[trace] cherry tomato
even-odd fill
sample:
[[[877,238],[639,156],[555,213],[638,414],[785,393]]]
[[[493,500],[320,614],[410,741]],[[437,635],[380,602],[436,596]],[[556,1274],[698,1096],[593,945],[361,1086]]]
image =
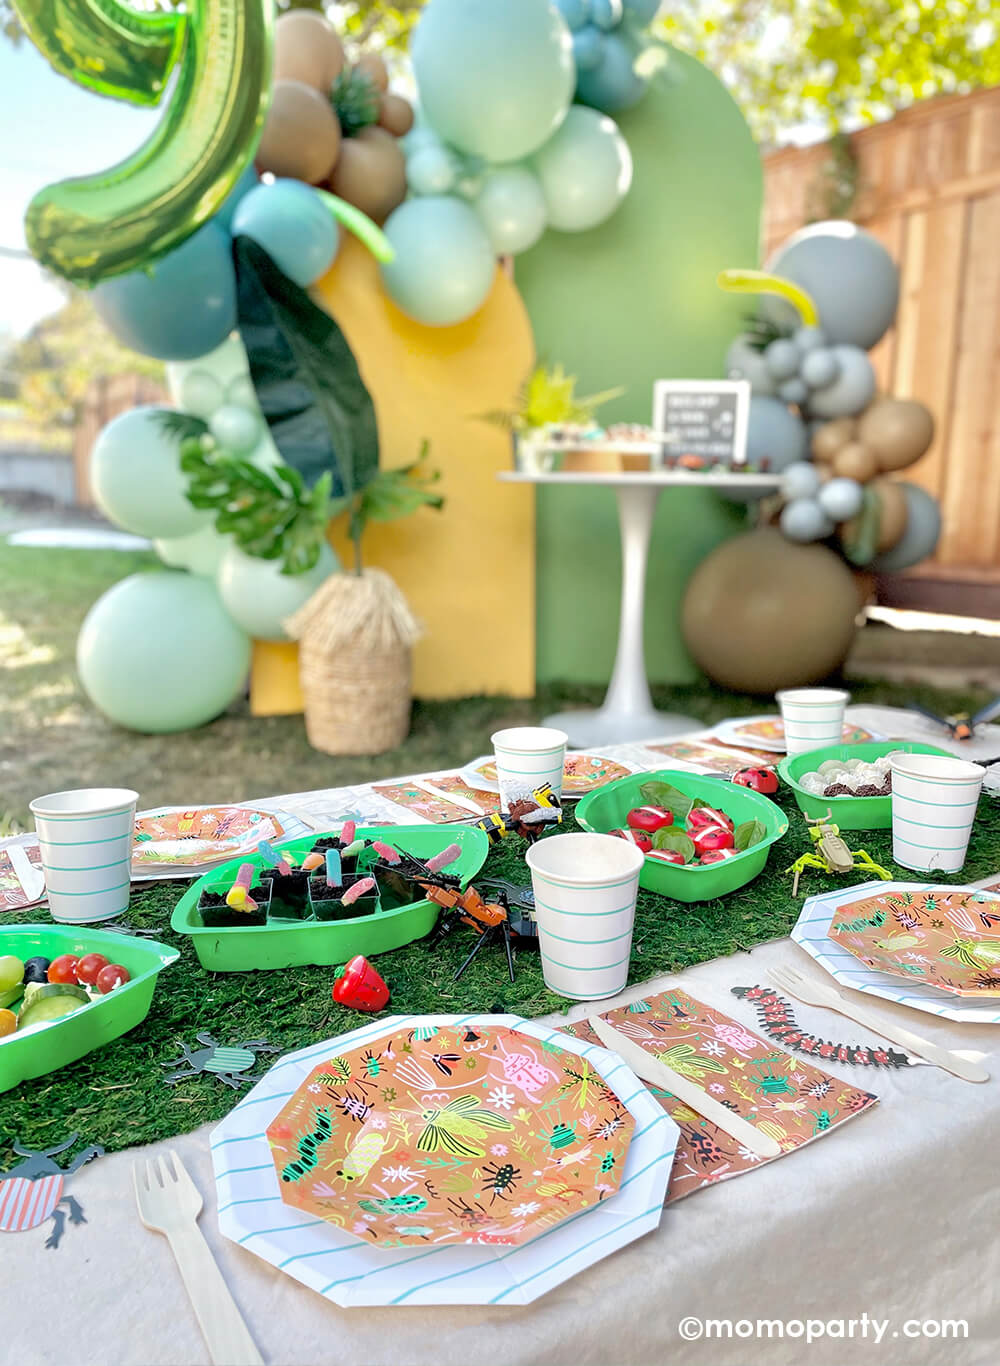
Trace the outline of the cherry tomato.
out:
[[[63,954],[52,960],[48,969],[47,975],[49,983],[64,984],[76,984],[78,980],[77,975],[77,970],[79,959],[77,955],[69,954]]]
[[[673,813],[666,809],[656,806],[648,805],[635,808],[627,814],[627,824],[631,828],[650,833],[672,825],[674,820]]]
[[[110,960],[102,954],[96,952],[87,954],[80,958],[77,964],[76,971],[77,981],[82,984],[94,986],[101,971],[110,964]]]
[[[713,824],[704,826],[699,830],[692,832],[692,838],[699,856],[709,853],[732,848],[734,843],[733,833],[728,829]]]
[[[106,994],[129,981],[130,975],[127,969],[118,964],[108,964],[97,974],[96,985],[99,992]]]
[[[17,1017],[10,1009],[0,1009],[0,1039],[14,1033],[17,1027]]]
[[[647,856],[655,860],[672,864],[684,866],[684,857],[679,851],[673,850],[662,850],[652,849]]]
[[[707,850],[700,855],[699,862],[702,866],[716,863],[732,857],[735,851],[733,849],[723,848],[724,849]]]
[[[732,780],[736,784],[744,786],[765,795],[771,796],[778,791],[779,783],[778,776],[774,769],[766,767],[743,769],[734,774]]]
[[[652,841],[644,831],[632,829],[619,829],[610,829],[609,834],[623,839],[633,844],[647,854],[652,847]]]

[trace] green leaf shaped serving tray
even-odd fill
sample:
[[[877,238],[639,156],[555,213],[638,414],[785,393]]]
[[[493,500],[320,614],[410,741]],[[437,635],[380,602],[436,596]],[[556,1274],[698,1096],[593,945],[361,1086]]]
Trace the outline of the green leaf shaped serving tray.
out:
[[[358,953],[369,956],[394,950],[428,934],[434,925],[440,908],[428,899],[344,921],[278,921],[243,927],[205,927],[197,908],[202,891],[218,883],[231,882],[243,862],[259,867],[264,861],[254,853],[215,868],[192,885],[175,907],[171,921],[173,931],[191,936],[201,965],[209,970],[230,972],[279,969],[291,966],[330,966],[343,963]],[[464,886],[481,869],[489,851],[489,840],[483,831],[464,827],[409,826],[359,827],[355,836],[369,841],[378,839],[424,861],[454,842],[461,846],[461,855],[446,871],[460,877]],[[275,849],[303,857],[324,835],[323,831],[273,845]]]

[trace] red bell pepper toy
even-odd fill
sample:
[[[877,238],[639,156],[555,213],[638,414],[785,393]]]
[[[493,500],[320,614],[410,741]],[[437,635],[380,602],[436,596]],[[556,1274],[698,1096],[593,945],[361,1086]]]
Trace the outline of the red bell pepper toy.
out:
[[[356,1010],[373,1013],[382,1010],[388,1003],[390,994],[388,986],[377,970],[361,955],[357,955],[337,971],[332,993],[333,1001]]]

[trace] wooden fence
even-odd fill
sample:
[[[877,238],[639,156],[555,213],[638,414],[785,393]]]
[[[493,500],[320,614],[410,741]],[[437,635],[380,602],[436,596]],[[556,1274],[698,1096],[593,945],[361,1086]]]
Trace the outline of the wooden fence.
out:
[[[882,241],[901,265],[901,304],[895,327],[872,353],[881,388],[896,395],[919,398],[933,411],[938,429],[931,452],[904,477],[925,487],[941,501],[944,527],[936,558],[891,589],[897,600],[951,611],[1000,613],[1000,175],[1000,86],[961,96],[947,96],[919,104],[883,124],[864,129],[850,138],[859,174],[858,192],[848,215]],[[787,149],[765,158],[765,255],[806,222],[825,216],[821,189],[832,151],[827,144],[803,149]]]
[[[93,506],[94,500],[91,491],[89,473],[92,450],[99,432],[112,418],[129,409],[146,404],[159,404],[166,398],[165,390],[153,380],[129,372],[96,379],[88,390],[74,431],[73,454],[74,480],[76,502],[81,506]]]

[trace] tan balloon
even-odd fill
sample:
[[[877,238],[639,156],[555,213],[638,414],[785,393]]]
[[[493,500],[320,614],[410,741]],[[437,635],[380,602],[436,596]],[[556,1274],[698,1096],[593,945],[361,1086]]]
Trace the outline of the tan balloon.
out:
[[[871,488],[878,495],[880,506],[880,527],[876,550],[880,553],[895,547],[902,537],[906,527],[908,516],[908,507],[902,485],[886,478],[879,478],[872,481]]]
[[[329,102],[312,87],[296,80],[281,80],[274,83],[271,102],[256,158],[257,169],[282,177],[290,177],[316,184],[328,179],[337,161],[341,146],[340,125]]]
[[[832,467],[836,476],[853,479],[865,484],[879,472],[878,462],[873,452],[858,441],[850,441],[836,452],[832,461]]]
[[[384,93],[388,90],[389,78],[387,66],[383,58],[378,53],[363,53],[354,64],[355,68],[365,72],[371,79],[377,90]]]
[[[691,655],[708,677],[728,689],[769,694],[780,688],[813,683],[826,677],[843,662],[854,638],[859,596],[854,577],[842,558],[823,545],[793,543],[774,528],[766,526],[725,541],[700,564],[688,584],[682,608],[682,632]]]
[[[288,79],[301,81],[323,95],[328,95],[334,82],[344,66],[345,58],[342,43],[330,23],[317,11],[298,9],[284,14],[276,21],[274,36],[274,78],[276,82]]]
[[[814,459],[822,461],[832,461],[837,451],[855,438],[857,424],[855,418],[843,417],[827,422],[817,430],[812,439],[811,448]]]
[[[379,224],[383,223],[390,213],[403,202],[407,191],[404,155],[396,139],[383,128],[372,126],[363,129],[354,137],[344,139],[336,166],[329,181],[331,191],[363,211]]]
[[[859,419],[859,437],[874,453],[883,472],[904,469],[922,457],[931,445],[934,434],[934,419],[929,410],[917,400],[885,397],[875,400]]]
[[[406,99],[392,93],[382,94],[379,110],[378,124],[396,137],[401,137],[410,131],[414,122],[414,115],[412,107]]]

